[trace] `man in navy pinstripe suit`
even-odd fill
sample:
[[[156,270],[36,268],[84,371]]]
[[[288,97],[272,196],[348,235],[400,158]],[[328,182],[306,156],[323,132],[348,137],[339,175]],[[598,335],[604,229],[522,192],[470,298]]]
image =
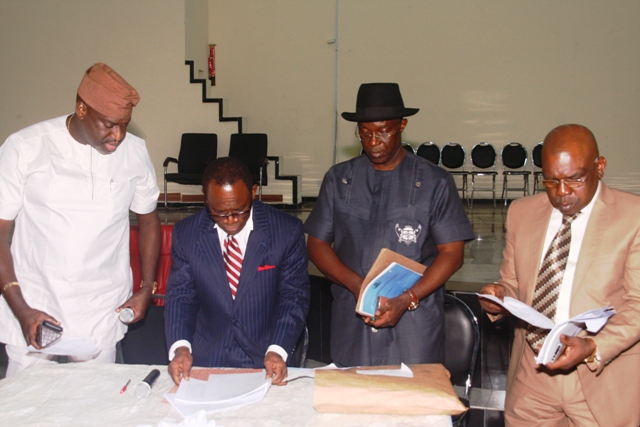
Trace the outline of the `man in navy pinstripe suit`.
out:
[[[254,200],[256,189],[251,174],[243,162],[233,158],[220,158],[208,165],[203,177],[203,192],[205,196],[205,210],[175,224],[173,232],[172,253],[172,267],[168,281],[165,305],[165,330],[170,362],[169,371],[176,385],[183,378],[188,380],[191,366],[264,368],[274,384],[282,384],[287,375],[287,362],[302,331],[309,306],[310,292],[307,257],[301,220]],[[233,236],[238,243],[243,259],[235,299],[232,295],[223,258],[224,242],[227,236]]]

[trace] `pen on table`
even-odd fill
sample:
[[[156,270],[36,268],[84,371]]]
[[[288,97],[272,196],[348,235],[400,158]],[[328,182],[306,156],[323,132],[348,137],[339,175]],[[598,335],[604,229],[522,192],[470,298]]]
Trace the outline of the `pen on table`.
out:
[[[120,394],[123,394],[127,389],[127,388],[131,381],[131,379],[129,379],[125,385],[124,385],[120,391]]]

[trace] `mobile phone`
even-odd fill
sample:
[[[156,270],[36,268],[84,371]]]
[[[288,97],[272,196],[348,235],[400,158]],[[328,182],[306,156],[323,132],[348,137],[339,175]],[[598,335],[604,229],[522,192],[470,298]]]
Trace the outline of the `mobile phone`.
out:
[[[60,339],[63,331],[62,327],[50,322],[45,320],[40,323],[37,327],[36,336],[36,340],[38,344],[41,348],[45,348],[49,346],[55,342]]]

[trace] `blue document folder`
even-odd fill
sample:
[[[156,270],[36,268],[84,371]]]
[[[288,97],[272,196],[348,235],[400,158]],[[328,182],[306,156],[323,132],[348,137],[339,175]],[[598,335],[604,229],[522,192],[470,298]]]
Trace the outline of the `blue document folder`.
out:
[[[393,262],[380,274],[368,283],[362,293],[358,303],[357,311],[361,314],[373,316],[380,303],[381,300],[397,297],[414,284],[423,276],[395,262]]]

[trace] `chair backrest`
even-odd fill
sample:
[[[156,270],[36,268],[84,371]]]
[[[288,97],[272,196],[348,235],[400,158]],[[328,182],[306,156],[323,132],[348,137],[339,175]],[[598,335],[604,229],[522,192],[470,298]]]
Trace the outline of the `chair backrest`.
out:
[[[466,153],[463,147],[458,143],[454,142],[450,142],[442,148],[441,153],[441,164],[448,169],[455,169],[464,168],[465,163],[466,159]]]
[[[303,368],[305,364],[309,343],[309,334],[307,326],[305,325],[304,329],[300,336],[292,354],[289,366]]]
[[[405,150],[413,154],[416,154],[415,150],[413,147],[413,146],[406,142],[402,142],[402,145]]]
[[[511,142],[503,147],[501,154],[503,169],[518,169],[525,168],[527,163],[528,156],[526,148],[522,144],[515,142]]]
[[[440,163],[441,154],[439,146],[432,142],[425,142],[420,145],[417,150],[417,155],[437,165],[441,164]]]
[[[538,168],[542,168],[542,152],[543,142],[541,142],[535,145],[532,151],[532,161],[534,165]]]
[[[166,286],[172,263],[171,252],[173,224],[161,224],[161,243],[159,260],[155,279],[157,283],[156,297],[151,302],[152,305],[164,305],[164,297],[166,294]],[[137,292],[140,288],[141,282],[141,259],[139,249],[139,229],[138,225],[130,225],[130,262],[133,278],[133,293]]]
[[[180,150],[178,158],[178,173],[197,174],[202,175],[207,165],[211,160],[215,160],[217,156],[217,134],[207,133],[184,133],[182,136]]]
[[[473,167],[481,169],[486,169],[491,168],[495,169],[496,160],[497,156],[495,149],[490,143],[484,142],[480,142],[473,147],[471,153],[471,159]]]
[[[445,366],[451,375],[451,380],[452,384],[465,387],[465,395],[468,395],[475,366],[480,343],[480,333],[477,319],[469,307],[460,299],[446,292],[444,309],[445,317]]]
[[[262,179],[262,185],[267,185],[266,161],[267,159],[268,141],[267,134],[261,133],[240,134],[236,133],[231,135],[229,153],[229,157],[237,158],[243,161],[248,167],[251,173],[254,177],[254,182],[257,183],[260,181],[260,169],[263,168]]]
[[[137,322],[130,325],[126,334],[121,343],[123,363],[128,364],[163,365],[168,365],[168,353],[165,339],[164,324],[164,306],[160,306],[150,305],[144,318]]]

